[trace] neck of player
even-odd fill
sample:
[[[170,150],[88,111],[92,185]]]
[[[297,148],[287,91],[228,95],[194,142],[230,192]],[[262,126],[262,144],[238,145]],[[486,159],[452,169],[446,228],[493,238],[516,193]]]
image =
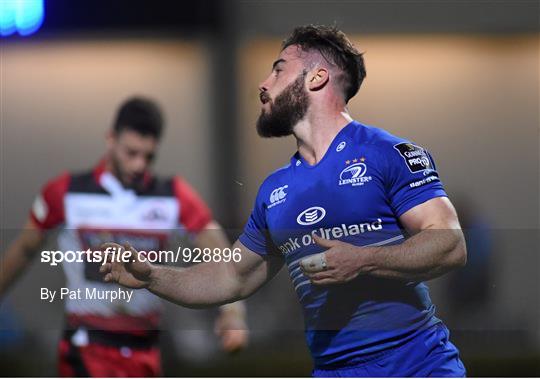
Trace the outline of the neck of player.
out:
[[[305,118],[300,121],[294,128],[294,134],[297,140],[298,151],[304,160],[311,165],[319,163],[325,155],[332,142],[340,131],[353,120],[345,108],[331,111],[312,109],[313,103]]]

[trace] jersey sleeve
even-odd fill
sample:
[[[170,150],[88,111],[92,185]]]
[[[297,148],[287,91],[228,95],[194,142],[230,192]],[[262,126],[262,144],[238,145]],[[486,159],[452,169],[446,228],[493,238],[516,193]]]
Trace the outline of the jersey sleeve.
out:
[[[30,217],[38,229],[43,230],[43,231],[52,229],[65,222],[64,199],[65,195],[67,192],[70,180],[70,174],[65,173],[49,181],[35,198],[30,213]]]
[[[173,180],[174,193],[180,205],[179,224],[191,233],[197,233],[204,229],[212,219],[212,215],[210,210],[206,204],[193,188],[185,181],[179,177],[175,177]]]
[[[269,246],[268,229],[265,215],[266,211],[264,203],[261,194],[261,190],[259,190],[253,209],[249,218],[239,239],[242,244],[254,252],[260,255],[267,255],[271,250],[271,246]]]
[[[432,157],[426,149],[408,142],[402,142],[393,145],[391,149],[389,148],[386,154],[388,167],[388,187],[387,187],[390,203],[397,217],[400,216],[412,208],[433,198],[447,196],[439,177],[435,164]]]

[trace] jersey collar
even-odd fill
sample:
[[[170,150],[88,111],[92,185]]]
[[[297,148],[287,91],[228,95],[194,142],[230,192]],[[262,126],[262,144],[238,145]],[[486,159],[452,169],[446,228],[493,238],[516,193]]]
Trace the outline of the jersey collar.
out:
[[[312,169],[317,167],[321,165],[328,157],[337,152],[338,153],[345,148],[347,143],[345,138],[349,132],[348,131],[356,126],[359,122],[352,120],[339,131],[334,138],[328,148],[321,160],[317,164],[311,165],[306,161],[304,159],[298,151],[295,153],[291,159],[291,166],[296,167],[301,166],[308,169]]]
[[[93,170],[93,176],[96,183],[101,186],[101,180],[104,173],[108,172],[107,167],[107,159],[104,157],[102,157],[95,166]],[[147,190],[152,182],[153,181],[153,177],[150,171],[147,170],[144,174],[143,179],[143,191]]]

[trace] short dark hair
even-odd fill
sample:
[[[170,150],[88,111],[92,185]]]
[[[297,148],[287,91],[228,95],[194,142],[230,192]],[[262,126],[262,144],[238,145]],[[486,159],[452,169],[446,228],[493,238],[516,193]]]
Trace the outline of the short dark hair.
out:
[[[282,50],[292,45],[297,45],[304,51],[316,50],[329,62],[340,68],[344,74],[342,80],[343,94],[347,103],[358,91],[362,82],[366,76],[366,71],[363,58],[363,54],[356,49],[344,33],[333,26],[315,25],[306,25],[304,26],[296,27],[288,38],[283,41],[282,46]]]
[[[131,130],[145,136],[151,136],[157,139],[161,137],[163,126],[163,118],[161,110],[156,102],[144,97],[133,97],[126,100],[120,107],[117,113],[113,128],[114,132],[117,134],[124,130]]]

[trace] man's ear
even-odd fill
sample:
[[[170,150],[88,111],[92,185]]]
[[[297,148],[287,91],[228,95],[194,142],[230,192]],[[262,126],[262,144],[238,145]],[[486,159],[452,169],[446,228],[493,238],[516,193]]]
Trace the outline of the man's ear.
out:
[[[315,69],[309,80],[308,85],[309,90],[313,91],[317,91],[321,89],[328,83],[329,79],[329,71],[325,68],[319,68]]]
[[[116,141],[117,135],[114,130],[109,130],[106,134],[105,138],[106,146],[107,150],[110,151],[113,147]]]

